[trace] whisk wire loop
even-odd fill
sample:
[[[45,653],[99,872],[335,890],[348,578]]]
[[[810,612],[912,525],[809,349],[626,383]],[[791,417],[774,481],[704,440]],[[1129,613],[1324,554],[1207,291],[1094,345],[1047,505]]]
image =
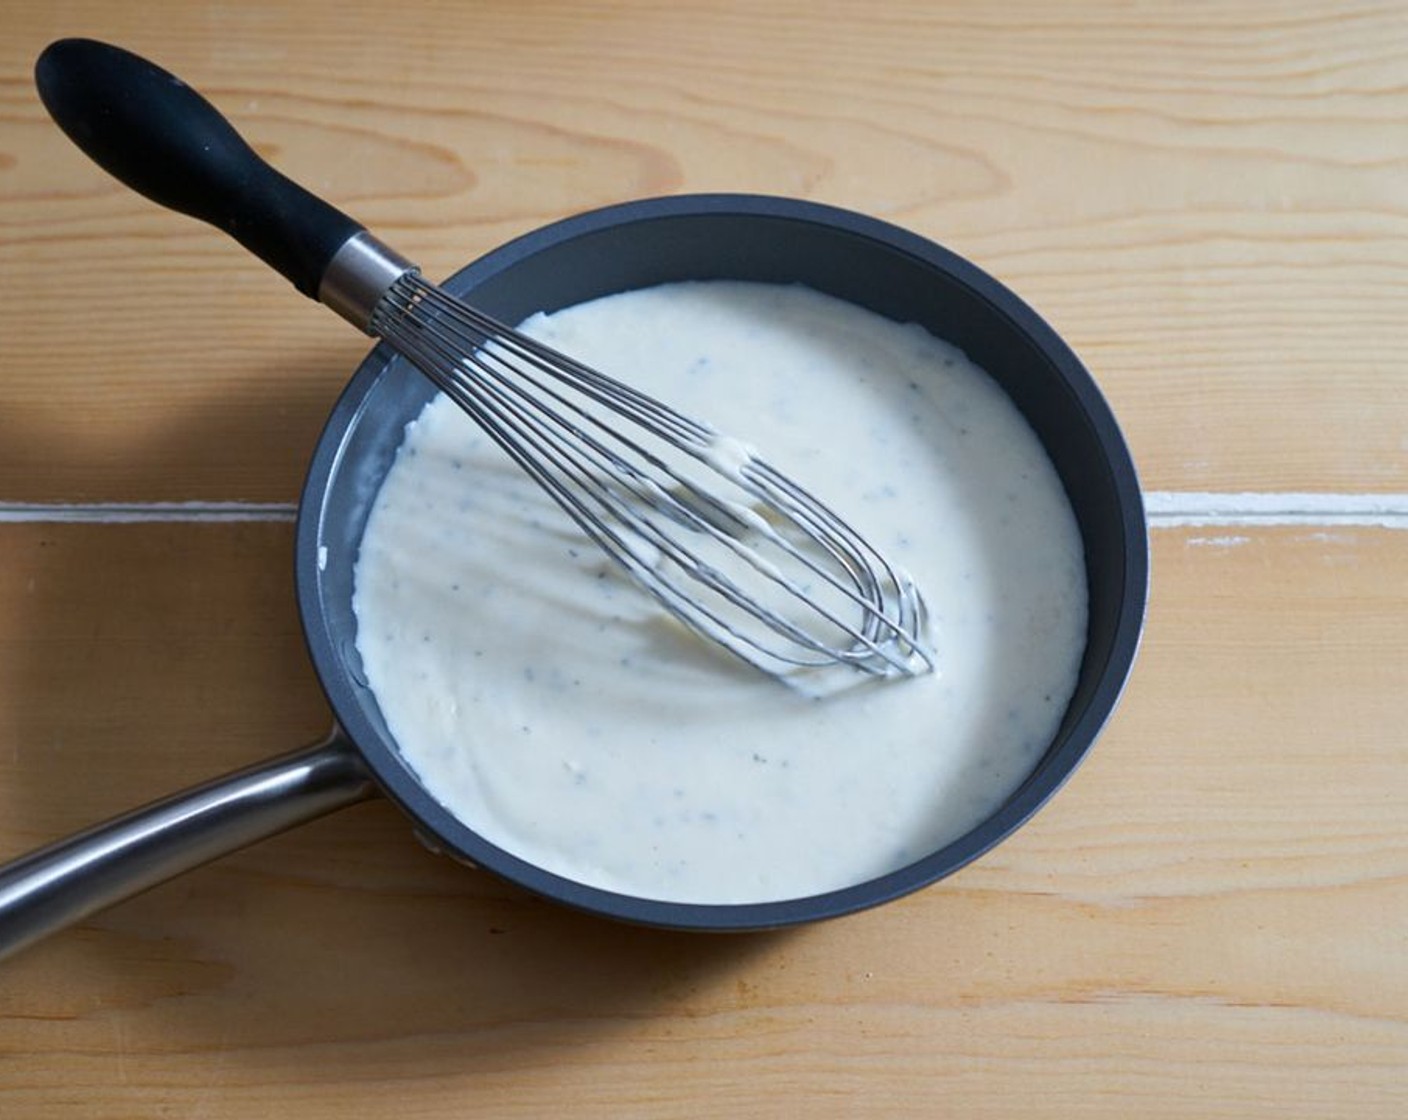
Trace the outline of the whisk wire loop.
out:
[[[675,618],[745,661],[772,673],[842,664],[876,675],[914,675],[933,669],[933,657],[921,640],[926,615],[917,589],[850,526],[790,479],[730,440],[726,457],[718,453],[725,439],[708,426],[471,308],[410,270],[391,286],[375,308],[369,325],[468,414],[579,526],[595,544],[637,580]],[[728,483],[744,500],[726,500],[682,470],[682,455]],[[781,606],[773,606],[753,586],[779,590]],[[670,526],[686,531],[689,545]]]

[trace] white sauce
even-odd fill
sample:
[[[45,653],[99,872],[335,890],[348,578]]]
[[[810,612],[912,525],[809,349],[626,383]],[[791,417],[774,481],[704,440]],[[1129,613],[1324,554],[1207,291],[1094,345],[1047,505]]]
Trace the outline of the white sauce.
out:
[[[707,461],[724,476],[738,477],[750,463],[754,461],[756,453],[752,446],[734,437],[715,433],[705,450]]]
[[[363,667],[401,752],[431,794],[485,838],[531,862],[583,883],[648,898],[718,904],[786,899],[844,887],[905,865],[972,829],[1016,788],[1045,750],[1074,688],[1087,622],[1081,539],[1060,482],[1035,436],[997,385],[952,346],[803,288],[717,282],[676,285],[616,296],[528,321],[529,333],[730,433],[715,444],[721,465],[741,467],[752,447],[822,496],[920,585],[928,604],[941,674],[865,685],[817,700],[709,652],[607,563],[543,494],[448,400],[434,400],[414,424],[379,495],[358,555],[355,602]]]

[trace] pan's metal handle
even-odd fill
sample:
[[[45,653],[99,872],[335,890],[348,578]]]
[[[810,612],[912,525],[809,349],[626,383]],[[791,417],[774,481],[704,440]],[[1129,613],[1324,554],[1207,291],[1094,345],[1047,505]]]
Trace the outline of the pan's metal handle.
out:
[[[357,750],[336,730],[322,742],[168,797],[58,842],[0,868],[0,958],[17,951],[45,935],[206,862],[301,823],[375,795],[376,788]]]

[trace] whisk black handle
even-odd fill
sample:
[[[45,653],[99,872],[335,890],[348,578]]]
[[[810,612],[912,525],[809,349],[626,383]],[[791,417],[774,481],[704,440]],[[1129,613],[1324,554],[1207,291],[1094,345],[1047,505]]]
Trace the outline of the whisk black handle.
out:
[[[340,248],[364,228],[356,221],[278,172],[257,155],[218,111],[192,87],[144,58],[110,44],[75,38],[53,42],[37,60],[35,75],[40,97],[57,124],[94,161],[126,185],[165,207],[196,217],[225,231],[315,300],[325,271]]]

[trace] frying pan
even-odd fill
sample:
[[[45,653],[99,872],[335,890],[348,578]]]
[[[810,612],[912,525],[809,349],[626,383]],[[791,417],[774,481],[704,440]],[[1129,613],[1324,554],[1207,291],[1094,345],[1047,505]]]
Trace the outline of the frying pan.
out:
[[[831,918],[886,902],[941,879],[974,860],[1022,825],[1069,778],[1112,713],[1136,657],[1147,595],[1147,527],[1135,469],[1115,419],[1089,373],[1051,328],[1010,290],[956,254],[899,227],[856,213],[800,200],[756,195],[708,194],[635,201],[579,215],[524,235],[457,272],[444,287],[507,323],[616,292],[681,280],[728,279],[805,285],[901,322],[914,322],[956,345],[1000,383],[1040,437],[1070,497],[1083,540],[1089,595],[1087,642],[1076,688],[1055,736],[1029,777],[986,819],[958,839],[900,869],[856,885],[810,897],[744,904],[694,904],[641,898],[583,885],[536,866],[488,842],[431,797],[399,754],[360,667],[352,603],[353,569],[366,519],[404,433],[434,391],[421,375],[381,344],[369,353],[337,401],[312,455],[297,515],[294,563],[297,597],[307,648],[337,724],[326,740],[139,809],[0,868],[0,956],[201,863],[330,811],[381,794],[395,801],[427,846],[570,907],[621,920],[669,928],[718,931],[772,928]]]

